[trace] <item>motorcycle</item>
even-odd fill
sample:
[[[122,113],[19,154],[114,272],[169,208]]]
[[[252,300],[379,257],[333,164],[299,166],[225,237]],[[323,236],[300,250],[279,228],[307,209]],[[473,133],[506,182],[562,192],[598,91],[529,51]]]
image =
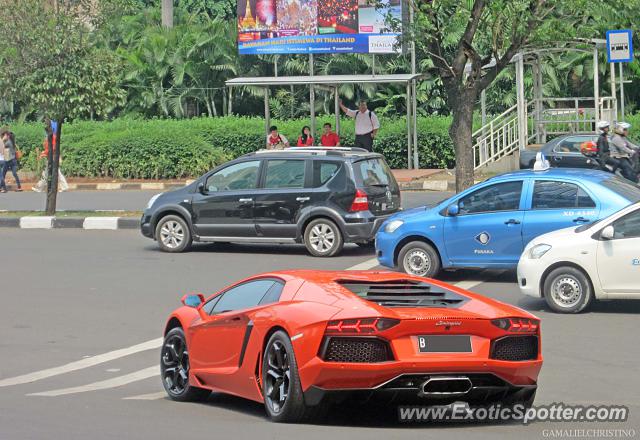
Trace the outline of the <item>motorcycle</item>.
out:
[[[587,164],[591,165],[591,168],[605,171],[619,176],[623,178],[620,167],[610,162],[608,163],[604,161],[600,155],[596,142],[592,141],[582,142],[580,148],[581,154],[587,158]],[[630,159],[633,165],[635,174],[640,178],[640,169],[638,157],[640,152],[636,152],[634,156]]]

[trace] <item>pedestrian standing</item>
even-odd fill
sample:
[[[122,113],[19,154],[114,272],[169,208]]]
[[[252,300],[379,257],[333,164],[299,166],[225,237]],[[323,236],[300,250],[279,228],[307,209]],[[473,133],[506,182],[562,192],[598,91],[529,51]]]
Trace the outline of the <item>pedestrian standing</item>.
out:
[[[323,127],[323,133],[321,137],[321,145],[324,146],[332,146],[330,147],[340,146],[340,140],[339,135],[332,130],[332,125],[329,123],[325,123]]]
[[[18,170],[18,153],[14,133],[7,131],[1,135],[4,146],[4,156],[5,162],[2,171],[2,183],[4,188],[6,189],[6,175],[10,169],[16,183],[16,191],[21,192],[22,190],[20,180],[17,172]]]
[[[314,144],[314,138],[311,136],[310,131],[311,131],[309,126],[304,126],[302,130],[301,135],[298,139],[297,144],[298,147],[313,146]]]
[[[368,109],[366,100],[362,99],[359,102],[359,106],[358,110],[349,109],[340,101],[339,105],[345,114],[355,119],[355,142],[354,146],[358,148],[362,148],[368,151],[373,151],[373,142],[377,135],[380,125],[378,118],[374,112]]]

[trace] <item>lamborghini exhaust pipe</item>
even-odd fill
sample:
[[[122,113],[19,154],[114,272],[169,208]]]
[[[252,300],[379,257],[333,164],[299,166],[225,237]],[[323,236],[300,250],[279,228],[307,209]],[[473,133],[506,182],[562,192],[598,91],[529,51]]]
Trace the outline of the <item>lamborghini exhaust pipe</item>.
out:
[[[431,377],[421,385],[421,390],[420,395],[424,397],[438,397],[445,398],[466,395],[472,388],[472,382],[467,376],[439,376],[437,377]]]

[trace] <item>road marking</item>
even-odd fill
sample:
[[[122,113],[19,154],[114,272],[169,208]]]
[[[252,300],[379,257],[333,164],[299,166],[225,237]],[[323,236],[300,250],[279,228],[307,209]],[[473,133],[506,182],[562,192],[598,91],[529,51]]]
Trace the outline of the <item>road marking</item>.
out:
[[[92,383],[85,385],[42,392],[27,394],[29,396],[39,396],[52,397],[94,391],[109,389],[118,387],[159,375],[160,366],[156,365],[132,373],[105,380]]]
[[[145,394],[127,397],[123,398],[123,400],[157,400],[165,398],[167,396],[166,392],[162,391],[163,392],[160,392]]]
[[[460,289],[469,290],[474,287],[486,281],[487,280],[463,280],[452,284]]]
[[[346,269],[347,270],[369,270],[379,265],[377,258],[374,258],[355,265]]]
[[[34,382],[39,380],[94,366],[100,364],[140,352],[159,348],[162,344],[163,338],[157,338],[152,340],[131,346],[127,348],[120,349],[86,358],[60,366],[47,369],[15,377],[0,380],[0,387],[16,385]]]

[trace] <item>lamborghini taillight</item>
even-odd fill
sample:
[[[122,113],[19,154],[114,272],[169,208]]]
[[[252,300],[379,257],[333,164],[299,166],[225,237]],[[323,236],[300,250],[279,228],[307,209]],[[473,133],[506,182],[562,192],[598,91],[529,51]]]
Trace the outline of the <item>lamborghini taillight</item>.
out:
[[[400,321],[396,319],[382,318],[362,318],[360,319],[334,320],[328,322],[325,333],[330,334],[354,335],[363,334],[372,334],[386,330],[398,324]]]
[[[508,332],[515,333],[537,333],[540,324],[539,320],[526,318],[502,318],[500,319],[491,320],[492,324]]]

